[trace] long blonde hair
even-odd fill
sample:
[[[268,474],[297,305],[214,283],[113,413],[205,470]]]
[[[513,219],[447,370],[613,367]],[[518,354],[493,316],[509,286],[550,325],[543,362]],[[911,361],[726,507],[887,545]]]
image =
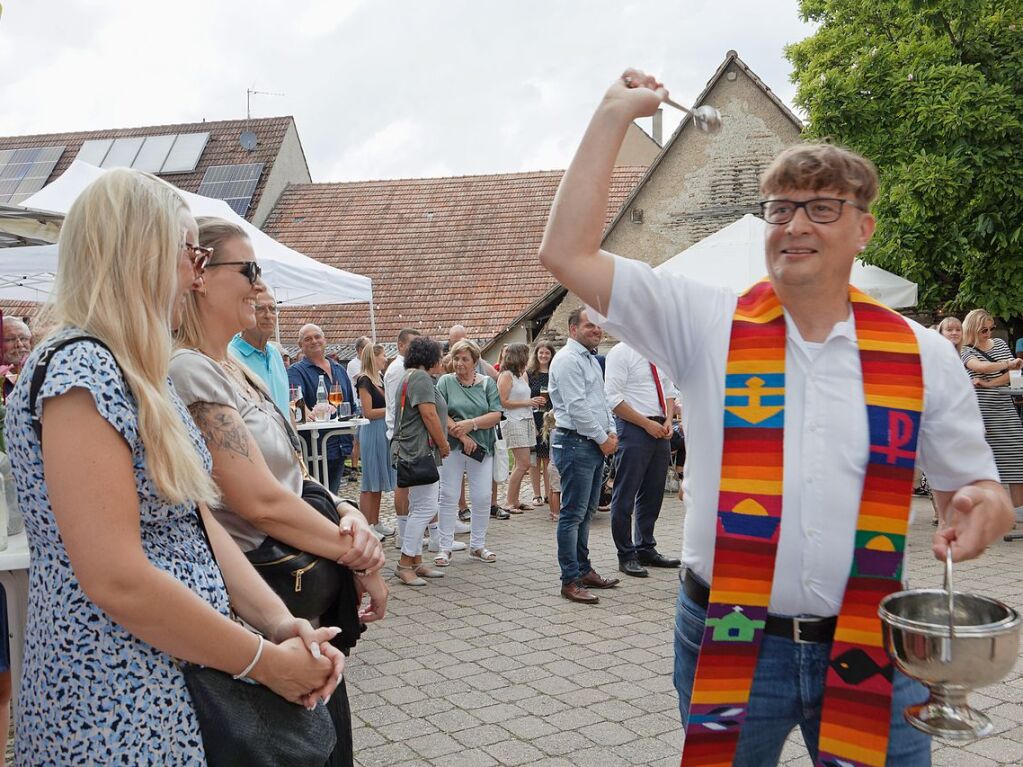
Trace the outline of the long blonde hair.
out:
[[[382,371],[377,369],[375,356],[385,350],[384,346],[380,344],[367,343],[363,348],[360,360],[361,366],[361,371],[359,377],[364,376],[368,378],[371,382],[379,388],[382,388]]]
[[[178,296],[177,271],[187,205],[169,184],[149,174],[126,169],[111,170],[89,185],[71,206],[60,233],[58,266],[53,295],[43,311],[43,323],[52,332],[74,325],[107,344],[116,359],[138,406],[139,433],[146,450],[147,470],[160,495],[173,504],[199,501],[213,503],[220,497],[172,400],[167,382],[171,345],[171,321],[173,305]]]
[[[962,324],[963,330],[962,344],[967,346],[976,347],[980,340],[980,331],[985,322],[993,322],[993,317],[989,312],[983,309],[974,309],[969,312],[964,319]]]

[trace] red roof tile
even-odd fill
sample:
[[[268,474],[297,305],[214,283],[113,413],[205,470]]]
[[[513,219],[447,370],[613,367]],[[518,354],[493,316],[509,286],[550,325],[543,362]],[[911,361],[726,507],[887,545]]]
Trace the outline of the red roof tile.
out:
[[[378,340],[391,341],[402,327],[413,327],[442,338],[452,324],[463,323],[473,338],[488,341],[499,334],[556,283],[540,265],[537,254],[552,201],[564,171],[547,171],[515,174],[292,185],[283,192],[263,229],[281,242],[324,263],[368,276],[373,279]],[[281,340],[285,346],[295,346],[298,327],[310,320],[322,326],[330,344],[345,343],[371,329],[367,305],[302,307],[281,312]],[[606,221],[610,221],[645,171],[645,167],[619,167],[615,169]]]

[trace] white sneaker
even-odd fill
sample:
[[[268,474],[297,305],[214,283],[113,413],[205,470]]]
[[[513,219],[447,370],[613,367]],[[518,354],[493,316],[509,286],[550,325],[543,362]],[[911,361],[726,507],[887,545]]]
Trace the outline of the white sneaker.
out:
[[[471,526],[460,521],[456,520],[454,531],[454,535],[466,534],[471,531]]]
[[[382,522],[379,522],[373,526],[374,530],[383,537],[390,537],[396,534],[396,527],[391,527]]]
[[[373,534],[377,539],[377,540],[382,542],[385,538],[385,536],[374,528],[371,528]]]
[[[467,548],[467,544],[460,541],[453,541],[450,551],[462,551]],[[428,552],[438,553],[440,550],[439,542],[431,542],[428,546]]]

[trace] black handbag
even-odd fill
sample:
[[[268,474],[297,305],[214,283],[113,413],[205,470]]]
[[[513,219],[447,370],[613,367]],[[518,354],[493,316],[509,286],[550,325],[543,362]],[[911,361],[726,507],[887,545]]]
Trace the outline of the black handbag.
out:
[[[318,706],[310,711],[281,697],[267,687],[246,679],[237,680],[220,670],[189,663],[180,663],[199,723],[207,764],[211,767],[318,767],[324,764],[335,748],[337,737],[334,723],[326,706]],[[196,508],[196,516],[213,561],[217,560],[200,511]]]
[[[397,424],[397,432],[393,438],[394,450],[394,467],[396,471],[396,485],[401,488],[433,484],[439,481],[439,472],[432,451],[420,456],[412,458],[401,458],[398,446],[398,439],[402,426],[403,416],[410,374],[404,379],[401,396],[400,409]]]

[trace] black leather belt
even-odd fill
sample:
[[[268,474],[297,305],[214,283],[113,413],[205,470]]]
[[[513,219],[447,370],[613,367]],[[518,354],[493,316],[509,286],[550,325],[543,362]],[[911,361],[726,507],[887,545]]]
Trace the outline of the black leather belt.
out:
[[[764,630],[766,634],[787,638],[800,643],[827,643],[832,641],[837,623],[837,617],[819,618],[780,617],[768,614]],[[709,587],[687,570],[682,580],[683,590],[690,599],[704,609],[708,607],[710,591]]]

